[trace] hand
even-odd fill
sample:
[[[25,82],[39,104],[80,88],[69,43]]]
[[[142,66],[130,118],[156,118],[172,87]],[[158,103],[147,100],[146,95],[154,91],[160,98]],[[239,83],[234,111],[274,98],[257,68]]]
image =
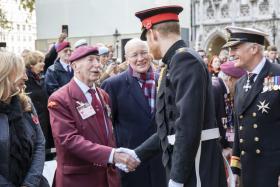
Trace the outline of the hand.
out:
[[[170,178],[168,185],[168,187],[182,187],[185,185],[181,183],[178,183],[174,181],[171,179]]]
[[[116,152],[121,152],[126,153],[130,155],[134,158],[140,163],[141,162],[134,150],[133,150],[126,148],[121,147],[117,149],[116,148]]]
[[[240,177],[236,174],[234,174],[234,179],[236,187],[239,187],[240,183]]]
[[[67,38],[67,34],[65,33],[61,33],[58,39],[58,43],[61,43],[62,42]]]
[[[223,155],[226,159],[230,159],[230,158],[232,154],[232,149],[230,148],[225,148],[227,149],[223,149],[222,153]]]
[[[127,153],[121,152],[117,152],[117,149],[114,154],[113,160],[116,166],[126,172],[129,171],[134,171],[139,164],[140,164],[140,162]],[[126,167],[123,166],[125,165]]]
[[[278,178],[278,187],[280,187],[280,175]]]

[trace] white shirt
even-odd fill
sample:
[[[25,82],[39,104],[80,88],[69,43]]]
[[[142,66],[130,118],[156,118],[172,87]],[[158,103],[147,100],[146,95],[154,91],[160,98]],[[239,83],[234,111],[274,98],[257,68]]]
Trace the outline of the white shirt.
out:
[[[72,71],[72,69],[70,65],[71,64],[64,63],[63,61],[59,60],[60,63],[65,71],[68,72],[68,68],[66,67],[69,67],[69,70]]]
[[[260,63],[254,68],[252,72],[248,72],[247,70],[248,75],[250,73],[256,74],[256,75],[254,79],[255,82],[259,74],[263,68],[265,64],[266,60],[266,59],[267,58],[263,57]]]
[[[89,104],[90,103],[92,102],[92,97],[90,93],[89,92],[88,93],[89,89],[93,89],[96,90],[95,83],[91,88],[89,87],[84,83],[74,76],[74,80],[77,84],[85,96]],[[113,158],[115,150],[114,148],[113,148],[110,154],[110,156],[108,162],[109,163],[113,163]],[[106,132],[108,133],[108,125],[106,119],[104,119],[106,126],[105,124],[106,128]],[[95,95],[98,99],[100,101],[99,95],[95,91]],[[104,116],[105,118],[105,115]]]

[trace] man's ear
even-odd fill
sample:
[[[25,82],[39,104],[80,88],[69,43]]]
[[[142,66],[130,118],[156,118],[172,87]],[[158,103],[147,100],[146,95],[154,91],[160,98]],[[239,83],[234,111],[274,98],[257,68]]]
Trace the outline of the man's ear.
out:
[[[148,39],[148,36],[150,41],[154,41],[158,40],[158,36],[157,35],[158,31],[151,29],[150,28],[147,32],[146,36]]]

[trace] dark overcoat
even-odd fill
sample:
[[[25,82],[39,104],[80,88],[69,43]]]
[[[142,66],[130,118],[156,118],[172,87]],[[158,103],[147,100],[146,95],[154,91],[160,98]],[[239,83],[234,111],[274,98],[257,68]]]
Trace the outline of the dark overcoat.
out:
[[[134,149],[142,143],[154,133],[156,132],[156,125],[152,121],[154,117],[154,113],[151,112],[148,102],[143,93],[138,81],[129,74],[128,70],[118,75],[110,78],[104,81],[101,87],[109,94],[112,102],[112,113],[114,130],[118,147],[126,147],[132,149]],[[122,173],[122,186],[125,187],[143,187],[141,186],[150,187],[165,187],[165,173],[161,161],[161,154],[158,154],[156,157],[148,161],[141,163],[140,167],[135,172],[127,173]]]

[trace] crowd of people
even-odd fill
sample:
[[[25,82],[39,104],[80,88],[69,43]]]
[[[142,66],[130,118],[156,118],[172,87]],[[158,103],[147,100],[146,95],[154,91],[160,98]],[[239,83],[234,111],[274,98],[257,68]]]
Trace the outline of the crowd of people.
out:
[[[267,34],[252,28],[226,27],[230,37],[219,53],[211,56],[201,49],[196,51],[187,47],[180,35],[179,15],[184,9],[180,6],[163,6],[141,11],[135,14],[142,24],[141,37],[130,39],[124,47],[125,61],[120,63],[116,60],[112,46],[99,43],[91,45],[84,39],[79,40],[71,47],[66,34],[62,33],[46,54],[39,51],[25,50],[20,57],[10,52],[0,52],[0,121],[1,126],[0,137],[0,186],[15,187],[46,187],[51,186],[64,187],[144,187],[247,187],[280,186],[280,148],[278,132],[280,121],[278,111],[280,99],[280,68],[277,47],[269,46],[265,52],[264,43]],[[57,165],[52,185],[43,175],[44,162],[56,159]]]

